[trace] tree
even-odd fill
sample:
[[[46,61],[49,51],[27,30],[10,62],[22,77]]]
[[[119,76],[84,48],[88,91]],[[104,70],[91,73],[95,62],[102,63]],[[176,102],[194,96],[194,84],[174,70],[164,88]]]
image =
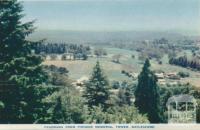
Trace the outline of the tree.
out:
[[[107,55],[107,53],[105,49],[103,48],[97,48],[94,50],[94,54],[98,57],[100,57],[104,55]]]
[[[153,72],[149,69],[150,65],[150,63],[148,59],[147,59],[144,64],[142,71],[139,76],[138,79],[138,84],[135,91],[135,104],[137,108],[138,106],[139,111],[144,114],[146,113],[148,116],[150,122],[153,123],[159,123],[161,120],[160,115],[160,111],[159,104],[160,106],[159,97],[159,92],[157,84],[157,79]]]
[[[129,87],[121,88],[119,90],[118,95],[119,101],[118,102],[119,106],[127,105],[131,105],[131,100],[132,96],[131,92],[132,92],[130,87],[128,86]]]
[[[91,110],[89,115],[87,119],[84,123],[98,123],[96,124],[109,123],[125,124],[130,123],[149,123],[148,119],[147,119],[146,115],[143,115],[138,112],[137,108],[136,108],[133,106],[124,105],[123,107],[115,106],[110,109],[107,111],[103,111],[103,108],[100,106],[96,107],[98,106],[93,107],[93,109]]]
[[[116,63],[120,63],[120,59],[122,55],[120,54],[116,54],[118,55],[113,55],[112,60],[112,61]]]
[[[63,54],[61,58],[63,60],[67,60],[67,55],[65,54]]]
[[[83,54],[83,56],[82,54],[83,60],[87,60],[88,58],[87,54]]]
[[[55,54],[51,54],[50,56],[51,60],[56,60],[57,59],[57,55]]]
[[[103,73],[99,63],[98,60],[95,67],[94,67],[92,75],[88,83],[86,83],[86,88],[84,92],[84,97],[86,97],[87,101],[87,105],[91,108],[93,106],[97,106],[101,105],[105,110],[107,108],[108,104],[107,102],[109,98],[109,84],[106,78]]]
[[[34,42],[26,40],[26,37],[34,31],[33,22],[22,23],[21,19],[23,16],[22,12],[23,8],[21,4],[15,0],[11,0],[9,1],[1,1],[0,4],[0,58],[0,102],[2,102],[3,109],[0,112],[0,123],[36,123],[40,120],[45,118],[47,111],[46,111],[48,104],[43,103],[42,99],[43,99],[51,93],[54,90],[43,85],[47,77],[43,70],[43,67],[41,66],[42,58],[36,54],[32,53],[34,49]]]

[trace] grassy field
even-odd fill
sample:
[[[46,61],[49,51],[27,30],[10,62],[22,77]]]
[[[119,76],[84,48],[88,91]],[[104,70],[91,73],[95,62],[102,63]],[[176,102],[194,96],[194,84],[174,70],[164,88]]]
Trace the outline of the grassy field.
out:
[[[123,49],[113,48],[106,48],[107,54],[109,54],[105,57],[101,58],[92,57],[88,58],[89,59],[85,61],[81,60],[69,61],[53,60],[55,61],[47,60],[43,64],[49,65],[53,64],[54,65],[62,67],[66,67],[69,71],[69,77],[74,80],[76,80],[84,76],[89,77],[91,74],[93,68],[97,60],[99,60],[101,67],[102,65],[103,70],[110,81],[116,80],[117,81],[124,81],[124,80],[128,81],[132,81],[132,79],[128,77],[121,73],[121,70],[128,70],[133,72],[138,73],[140,72],[143,65],[138,59],[138,53],[135,51],[131,51]],[[167,64],[168,60],[167,55],[165,55],[162,60],[163,64],[161,65],[156,62],[157,61],[151,60],[152,70],[161,70],[167,73],[172,72],[178,72],[182,71],[190,73],[190,77],[182,79],[181,82],[188,82],[192,84],[193,85],[200,87],[200,73],[198,72],[192,71],[188,69],[176,66],[174,66]],[[120,63],[116,63],[112,62],[112,56],[117,54],[121,54]],[[135,55],[134,59],[130,56]]]

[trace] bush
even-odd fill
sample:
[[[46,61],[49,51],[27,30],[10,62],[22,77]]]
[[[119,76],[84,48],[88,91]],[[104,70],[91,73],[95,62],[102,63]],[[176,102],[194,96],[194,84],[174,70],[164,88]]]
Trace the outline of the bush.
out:
[[[65,54],[63,54],[61,58],[63,60],[67,60],[67,55]]]
[[[124,74],[126,73],[125,70],[122,70],[121,73]]]
[[[189,77],[191,75],[187,72],[179,72],[178,75],[182,78]]]
[[[101,106],[95,107],[92,108],[94,109],[91,109],[89,116],[85,122],[83,123],[98,123],[96,124],[105,123],[149,123],[148,119],[147,119],[146,115],[143,115],[139,114],[138,110],[133,106],[131,106],[125,105],[127,106],[120,107],[116,106],[111,108],[105,112],[103,112],[103,110]]]
[[[120,88],[120,83],[117,81],[113,81],[112,84],[112,88],[116,89]]]

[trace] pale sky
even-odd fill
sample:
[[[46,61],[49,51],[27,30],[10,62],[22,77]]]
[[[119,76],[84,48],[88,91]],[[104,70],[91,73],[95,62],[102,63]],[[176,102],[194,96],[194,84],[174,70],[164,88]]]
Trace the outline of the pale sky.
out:
[[[41,1],[37,0],[24,0],[23,4],[24,6],[24,12],[27,16],[23,19],[26,21],[34,19],[37,19],[36,25],[39,29],[46,30],[44,29],[55,30],[62,30],[85,31],[172,31],[184,33],[195,33],[200,32],[200,0],[64,0],[60,1],[50,0]]]

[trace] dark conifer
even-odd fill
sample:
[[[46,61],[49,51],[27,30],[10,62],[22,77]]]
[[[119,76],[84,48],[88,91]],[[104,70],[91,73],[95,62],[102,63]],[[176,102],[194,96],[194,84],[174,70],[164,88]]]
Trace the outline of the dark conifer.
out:
[[[160,111],[159,104],[160,106],[159,97],[159,92],[157,84],[157,78],[154,74],[150,69],[150,63],[148,59],[147,59],[144,64],[142,71],[140,74],[138,78],[138,84],[135,91],[135,104],[137,108],[138,106],[139,111],[144,114],[147,114],[148,117],[150,122],[153,123],[159,123],[161,120],[160,115]]]
[[[25,38],[34,31],[33,22],[22,23],[21,20],[24,15],[22,13],[23,8],[21,3],[16,0],[0,1],[0,63],[0,100],[3,104],[4,108],[0,112],[0,123],[37,123],[41,118],[45,118],[46,112],[45,104],[41,101],[50,93],[51,90],[47,90],[43,85],[47,77],[42,69],[41,62],[42,62],[42,58],[34,54],[34,43]]]
[[[107,102],[109,99],[109,84],[101,69],[99,62],[97,60],[97,62],[93,70],[92,76],[91,77],[89,81],[86,85],[85,93],[84,96],[86,97],[88,106],[90,107],[95,106],[99,106],[100,104],[103,108],[107,109],[106,108],[108,104]]]

